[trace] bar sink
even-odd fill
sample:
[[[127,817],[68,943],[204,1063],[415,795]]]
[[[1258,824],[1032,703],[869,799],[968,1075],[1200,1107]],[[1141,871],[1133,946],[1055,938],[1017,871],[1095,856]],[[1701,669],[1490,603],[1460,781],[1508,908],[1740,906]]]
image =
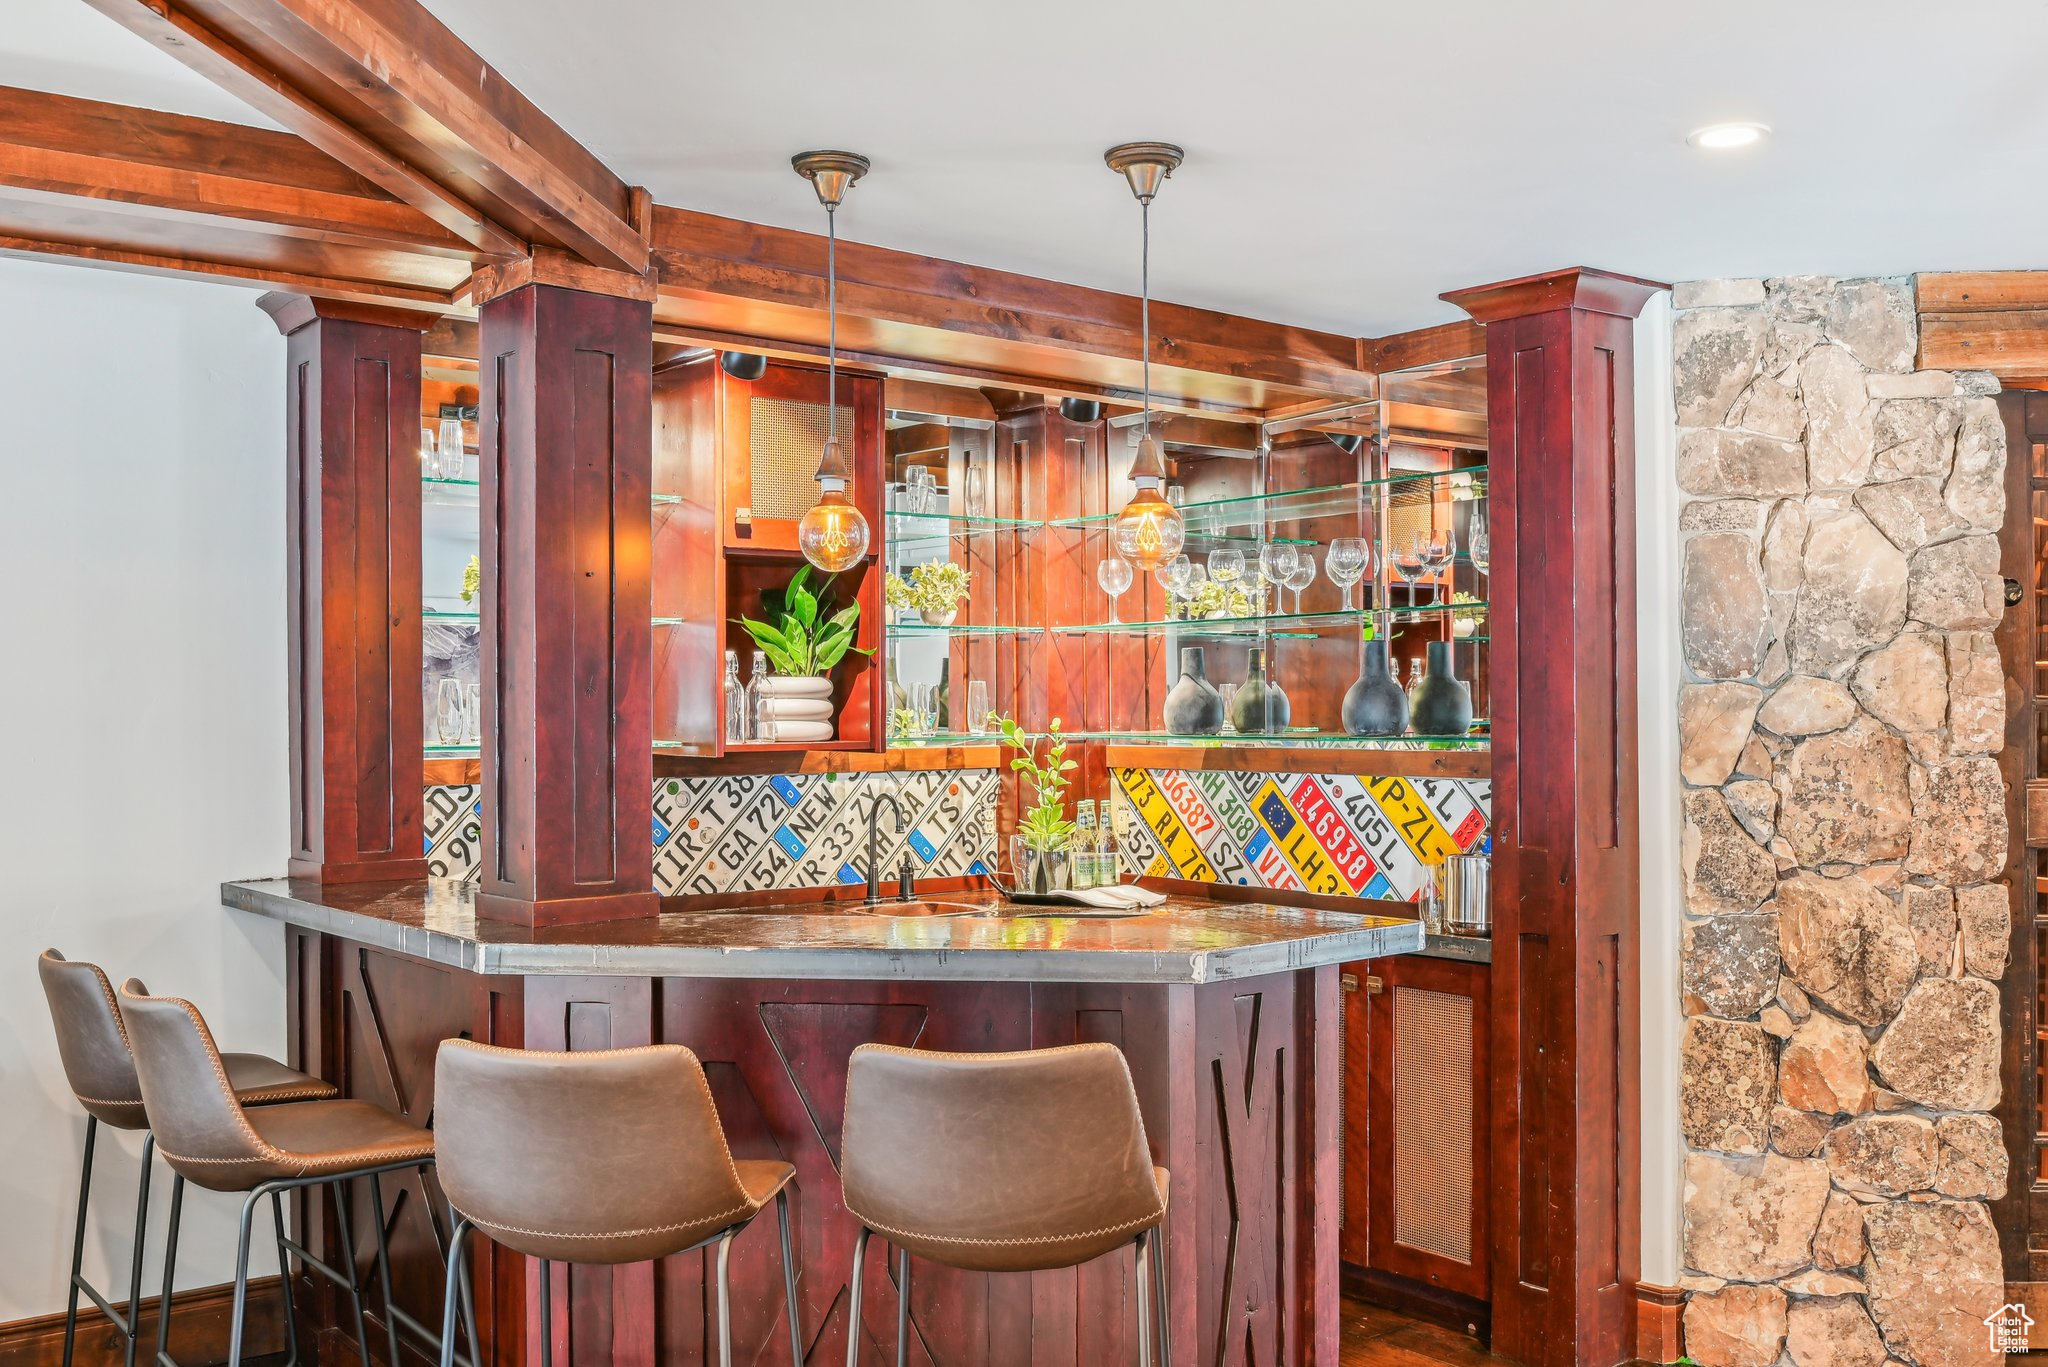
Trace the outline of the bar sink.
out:
[[[855,914],[882,917],[944,917],[988,915],[989,907],[976,904],[920,900],[907,902],[885,901],[873,904],[860,904],[849,909]]]

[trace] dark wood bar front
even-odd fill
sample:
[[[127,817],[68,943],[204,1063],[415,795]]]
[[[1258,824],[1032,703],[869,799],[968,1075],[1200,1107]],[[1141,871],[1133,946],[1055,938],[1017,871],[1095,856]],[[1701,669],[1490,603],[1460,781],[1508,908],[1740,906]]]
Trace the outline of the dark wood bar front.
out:
[[[1372,915],[1176,898],[1146,915],[1105,919],[984,913],[899,917],[831,904],[699,913],[540,931],[476,919],[472,893],[448,882],[329,889],[283,882],[228,886],[228,903],[287,923],[295,1063],[423,1125],[432,1119],[434,1053],[444,1037],[555,1051],[682,1043],[701,1058],[736,1157],[792,1162],[805,1362],[845,1362],[854,1224],[839,1196],[840,1123],[848,1056],[864,1042],[983,1053],[1107,1040],[1125,1051],[1140,1099],[1154,1162],[1172,1173],[1166,1241],[1174,1363],[1334,1363],[1338,1344],[1339,964],[1421,948],[1418,922]],[[1094,1366],[1135,1360],[1135,1266],[1125,1253],[1065,1271],[988,1276],[914,1264],[912,1363]],[[713,1361],[709,1252],[556,1277],[552,1320],[557,1363],[636,1364]],[[439,1314],[446,1205],[431,1181],[393,1193],[375,1218],[361,1189],[359,1231],[380,1217],[392,1228],[400,1305],[430,1322]],[[784,1362],[788,1353],[776,1234],[767,1223],[740,1236],[733,1250],[735,1362]],[[483,1245],[474,1266],[489,1363],[535,1361],[538,1276],[523,1258]],[[895,1345],[893,1261],[873,1249],[866,1263],[862,1361],[889,1361]],[[322,1213],[314,1237],[335,1254],[336,1233]]]

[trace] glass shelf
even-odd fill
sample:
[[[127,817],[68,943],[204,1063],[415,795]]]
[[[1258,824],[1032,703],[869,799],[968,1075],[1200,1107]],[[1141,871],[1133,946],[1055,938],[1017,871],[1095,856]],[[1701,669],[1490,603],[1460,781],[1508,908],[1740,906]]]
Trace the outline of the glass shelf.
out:
[[[1043,525],[1041,521],[939,512],[926,513],[891,510],[885,514],[886,536],[890,542],[920,540],[932,540],[1008,531],[1034,530]]]
[[[1161,634],[1171,632],[1186,636],[1254,636],[1264,634],[1314,635],[1320,629],[1353,625],[1361,630],[1380,614],[1379,608],[1348,611],[1338,610],[1193,620],[1148,621],[1058,626],[1049,629],[1059,635],[1106,634]],[[1391,610],[1396,618],[1423,618],[1463,610],[1484,610],[1485,603],[1420,604],[1413,608],[1397,607]]]
[[[1298,746],[1328,748],[1429,749],[1484,749],[1490,745],[1491,735],[1482,732],[1455,736],[1429,736],[1408,734],[1399,736],[1353,736],[1340,732],[1321,731],[1314,728],[1294,728],[1280,733],[1227,733],[1191,735],[1157,731],[1094,731],[1065,733],[1070,739],[1122,743],[1149,743],[1227,747],[1244,746]]]
[[[480,624],[480,611],[445,610],[428,608],[423,610],[421,615],[423,623]],[[680,617],[663,616],[650,618],[653,627],[668,627],[682,625],[684,619]]]
[[[473,759],[481,757],[478,744],[474,741],[449,744],[428,742],[423,747],[424,757],[428,759]]]
[[[887,635],[900,638],[1001,636],[1036,633],[1040,628],[1028,626],[957,622],[946,626],[936,626],[920,622],[894,622],[885,625]]]
[[[1378,491],[1384,487],[1397,499],[1412,490],[1419,495],[1433,481],[1476,475],[1484,480],[1485,466],[1455,470],[1398,472],[1383,479],[1321,486],[1185,504],[1181,509],[1187,536],[1208,538],[1255,537],[1260,527],[1375,510]],[[1064,528],[1090,528],[1108,524],[1116,516],[1115,512],[1057,520],[1047,525]],[[1302,543],[1306,538],[1272,537],[1282,543]]]
[[[480,502],[480,481],[422,476],[423,502],[446,505],[475,506]],[[651,497],[651,505],[658,506],[678,504],[683,500],[678,494],[655,493]]]

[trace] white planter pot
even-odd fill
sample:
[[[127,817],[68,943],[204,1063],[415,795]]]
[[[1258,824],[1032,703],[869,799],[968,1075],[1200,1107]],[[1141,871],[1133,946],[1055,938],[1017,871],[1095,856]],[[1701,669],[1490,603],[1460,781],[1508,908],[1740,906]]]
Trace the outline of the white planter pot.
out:
[[[957,617],[959,609],[957,603],[953,608],[941,613],[930,609],[920,610],[919,615],[924,624],[935,627],[947,627],[953,624]]]
[[[777,741],[795,742],[831,740],[834,735],[833,683],[829,678],[775,676],[761,682],[761,690],[766,696],[766,710],[775,727]]]

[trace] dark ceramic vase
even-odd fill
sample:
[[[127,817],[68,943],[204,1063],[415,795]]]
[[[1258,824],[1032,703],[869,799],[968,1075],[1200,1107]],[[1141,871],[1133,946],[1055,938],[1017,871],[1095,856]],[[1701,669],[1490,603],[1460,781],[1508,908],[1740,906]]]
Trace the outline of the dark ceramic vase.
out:
[[[1205,735],[1220,732],[1223,721],[1224,710],[1220,694],[1205,677],[1205,650],[1200,647],[1184,647],[1181,651],[1181,677],[1165,698],[1162,721],[1166,732],[1178,735]]]
[[[1402,734],[1407,728],[1409,717],[1409,701],[1404,691],[1389,671],[1385,640],[1366,642],[1363,668],[1360,676],[1347,690],[1342,701],[1341,718],[1345,733],[1356,736],[1390,736]]]
[[[1473,705],[1469,687],[1455,676],[1451,642],[1437,641],[1428,643],[1426,673],[1415,696],[1412,713],[1412,724],[1415,734],[1429,736],[1462,736],[1470,729],[1473,718]]]
[[[1230,722],[1235,731],[1243,734],[1278,733],[1286,730],[1291,719],[1291,705],[1285,691],[1267,675],[1264,647],[1252,647],[1249,652],[1246,681],[1233,694],[1230,709]]]

